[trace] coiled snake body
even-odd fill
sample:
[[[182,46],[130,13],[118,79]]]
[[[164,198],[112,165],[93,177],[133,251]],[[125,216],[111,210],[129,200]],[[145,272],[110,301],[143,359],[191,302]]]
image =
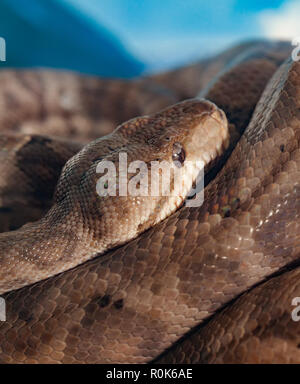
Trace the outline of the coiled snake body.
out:
[[[191,67],[176,73],[180,85],[187,73],[205,72],[200,96],[212,101],[225,112],[228,119],[231,143],[214,168],[208,171],[204,203],[198,208],[183,207],[130,242],[67,271],[36,283],[4,294],[7,306],[7,321],[0,324],[0,362],[120,363],[171,362],[300,362],[300,326],[291,317],[293,297],[300,296],[297,263],[300,248],[300,64],[289,59],[289,49],[286,45],[264,42],[243,45],[217,57],[208,77],[208,61],[198,67]],[[99,136],[99,111],[96,107],[100,92],[90,79],[80,81],[67,76],[56,86],[42,74],[12,73],[2,76],[11,76],[23,92],[28,92],[33,98],[22,102],[8,92],[11,82],[4,87],[2,104],[11,103],[7,117],[3,109],[2,126],[22,133],[3,133],[1,140],[3,144],[1,178],[3,230],[18,227],[25,222],[42,217],[52,204],[52,194],[63,165],[87,140],[85,133],[90,131],[90,136]],[[123,85],[108,82],[106,88],[148,93],[147,113],[172,103],[177,98],[191,96],[187,87],[181,95],[174,85],[174,75],[167,74],[139,80]],[[86,172],[94,158],[86,157],[85,153],[97,155],[89,143],[78,155],[82,162],[69,161],[65,169],[71,168],[66,186],[75,186],[66,198],[62,176],[56,190],[54,204],[67,199],[71,207],[82,213],[83,221],[71,218],[70,222],[79,238],[78,224],[83,222],[94,235],[98,224],[89,220],[87,209],[96,209],[75,189],[79,184],[86,188],[84,179],[78,181],[72,174],[72,166],[78,167]],[[1,275],[2,293],[35,281],[28,278],[27,268],[15,270],[14,257],[7,258],[9,246],[22,248],[38,224],[32,223],[18,230],[1,235],[0,242],[8,238],[7,253],[0,256],[6,272]],[[210,102],[186,101],[154,116],[154,125],[163,119],[166,127],[182,124],[193,130],[196,115],[205,108],[214,108]],[[47,254],[52,238],[46,237],[44,227],[38,227],[38,242],[28,245],[28,265],[34,264],[35,247],[39,246],[40,264],[36,262],[39,270],[47,270]],[[58,129],[74,133],[74,126],[82,127],[85,121],[91,130],[83,129],[77,143],[36,135],[37,125],[43,130],[39,134],[56,135]],[[67,230],[55,247],[64,255],[76,255],[76,244],[70,244]],[[136,120],[143,125],[146,138],[153,125],[153,117]],[[15,204],[19,207],[34,206],[20,216],[14,211]],[[47,217],[54,223],[58,218],[50,212]],[[118,97],[115,108],[122,110],[123,106]],[[87,236],[78,240],[87,246]],[[135,128],[129,123],[123,126],[130,130]],[[51,93],[43,86],[51,83]],[[221,124],[223,119],[219,111],[217,120]],[[282,269],[288,266],[293,269],[287,272]]]

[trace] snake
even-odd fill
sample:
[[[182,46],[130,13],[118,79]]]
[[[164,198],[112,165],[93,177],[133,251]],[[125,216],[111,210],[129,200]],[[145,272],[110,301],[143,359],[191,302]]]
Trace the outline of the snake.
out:
[[[254,42],[238,46],[214,58],[170,73],[123,82],[119,80],[98,80],[72,74],[39,71],[3,72],[3,78],[11,79],[2,88],[1,149],[1,199],[0,222],[4,232],[0,235],[1,295],[5,300],[7,317],[0,325],[0,363],[165,363],[300,362],[300,327],[292,316],[294,298],[299,297],[298,266],[300,247],[300,64],[290,59],[290,47],[285,43]],[[144,199],[142,209],[135,210],[132,199],[125,201],[108,198],[109,208],[95,194],[96,163],[104,158],[113,160],[124,147],[134,160],[139,156],[147,162],[159,157],[170,160],[178,159],[185,171],[185,159],[206,157],[204,203],[197,208],[182,204],[195,176],[189,177],[184,193],[175,204],[168,198]],[[148,111],[139,106],[142,117],[135,117],[136,109],[129,110],[129,120],[110,133],[87,144],[89,140],[101,135],[103,115],[105,119],[104,135],[109,131],[107,120],[115,123],[118,110],[121,124],[130,94],[138,104],[146,100]],[[120,92],[108,115],[109,93]],[[135,223],[128,239],[122,238],[122,230],[129,234],[128,218]],[[109,227],[103,227],[99,213],[107,212]],[[13,208],[16,202],[22,207],[35,207],[23,212]],[[56,137],[60,129],[67,133],[61,138]],[[75,140],[67,140],[71,132]],[[145,91],[148,97],[138,97]],[[145,209],[151,207],[152,215]],[[194,80],[197,73],[203,74]]]

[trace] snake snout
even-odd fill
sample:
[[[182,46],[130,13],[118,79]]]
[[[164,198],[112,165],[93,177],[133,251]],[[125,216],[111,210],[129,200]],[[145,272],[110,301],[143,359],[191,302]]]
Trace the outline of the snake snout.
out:
[[[178,103],[174,105],[175,108],[178,113],[179,110],[182,114],[182,117],[185,117],[187,115],[195,117],[200,115],[210,114],[215,112],[218,108],[214,103],[206,99],[202,98],[192,98],[194,99],[189,99]]]
[[[220,109],[217,105],[210,101],[206,99],[191,99],[190,102],[194,103],[194,112],[198,115],[207,115],[212,118],[226,129],[227,129],[228,123],[227,118],[223,110]]]
[[[222,110],[217,107],[216,106],[216,110],[211,114],[211,117],[221,124],[227,126],[228,123],[227,118],[223,110]]]

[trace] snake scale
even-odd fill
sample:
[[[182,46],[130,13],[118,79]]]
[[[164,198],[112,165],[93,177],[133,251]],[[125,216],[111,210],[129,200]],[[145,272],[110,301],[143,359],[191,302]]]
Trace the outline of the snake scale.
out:
[[[64,272],[29,285],[21,281],[22,271],[18,271],[18,286],[2,290],[7,305],[7,320],[0,323],[0,363],[154,363],[300,362],[300,325],[291,318],[293,298],[300,296],[298,259],[300,246],[300,63],[291,61],[289,45],[284,43],[252,42],[235,47],[215,57],[176,71],[130,81],[96,79],[67,73],[35,71],[4,71],[0,73],[0,142],[1,146],[0,183],[0,226],[3,233],[0,239],[16,239],[19,233],[36,224],[28,224],[15,232],[21,225],[42,218],[56,200],[63,200],[61,189],[57,183],[65,163],[74,155],[94,146],[86,142],[110,132],[118,124],[135,116],[149,114],[156,117],[144,117],[133,121],[144,127],[146,137],[156,123],[193,126],[195,111],[212,104],[197,99],[167,107],[175,102],[198,95],[211,101],[226,113],[229,124],[230,144],[213,168],[207,169],[204,204],[199,208],[183,206],[160,223],[151,227],[129,242]],[[63,253],[69,253],[66,237],[62,236]],[[122,125],[124,132],[136,128],[131,122]],[[78,199],[84,213],[88,207]],[[40,242],[48,242],[41,231]],[[76,187],[77,180],[66,180]],[[154,113],[166,107],[165,112]]]

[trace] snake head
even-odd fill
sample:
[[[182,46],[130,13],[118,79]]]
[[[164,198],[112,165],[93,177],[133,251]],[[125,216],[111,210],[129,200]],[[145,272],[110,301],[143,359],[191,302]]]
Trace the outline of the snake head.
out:
[[[174,212],[185,200],[200,171],[217,156],[221,154],[228,141],[228,129],[225,114],[212,103],[206,100],[192,99],[171,106],[155,114],[133,119],[119,126],[114,132],[87,145],[81,151],[68,161],[62,172],[56,191],[56,202],[64,211],[76,216],[77,223],[81,222],[81,228],[88,228],[92,235],[95,251],[100,252],[130,240],[143,231],[156,224]]]

